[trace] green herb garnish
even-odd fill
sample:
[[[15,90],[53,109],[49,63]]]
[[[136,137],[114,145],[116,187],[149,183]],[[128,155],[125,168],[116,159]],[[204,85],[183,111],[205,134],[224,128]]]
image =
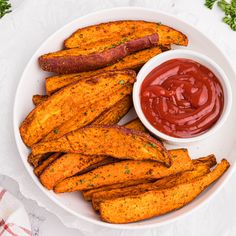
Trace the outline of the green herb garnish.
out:
[[[130,174],[130,170],[128,169],[127,169],[123,172],[126,174]]]
[[[206,0],[204,5],[210,9],[212,9],[214,4],[217,0]]]
[[[120,80],[119,83],[121,85],[122,85],[126,82],[124,80]]]
[[[85,182],[85,180],[81,179],[79,180],[81,184]]]
[[[1,18],[6,14],[11,12],[11,3],[10,5],[9,0],[0,0],[0,18]]]
[[[223,20],[223,22],[229,25],[232,30],[236,31],[236,0],[231,0],[231,2],[228,2],[224,0],[205,0],[205,6],[206,6],[210,9],[212,9],[215,3],[217,2],[218,7],[225,13],[225,15],[222,20]]]
[[[56,134],[58,134],[59,130],[58,132],[58,129],[54,129],[53,132]]]
[[[155,148],[157,146],[153,143],[150,143],[149,146]]]

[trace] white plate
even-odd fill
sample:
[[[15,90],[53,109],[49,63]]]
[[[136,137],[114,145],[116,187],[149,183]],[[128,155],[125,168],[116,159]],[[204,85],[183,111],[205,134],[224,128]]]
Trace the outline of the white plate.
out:
[[[79,193],[72,193],[55,195],[52,191],[46,190],[40,183],[33,173],[32,167],[28,164],[27,159],[29,151],[23,143],[20,136],[18,128],[25,117],[34,107],[31,101],[32,95],[44,93],[44,78],[50,74],[40,70],[37,61],[38,57],[42,54],[61,49],[63,40],[69,36],[77,29],[83,27],[103,22],[118,20],[142,20],[158,22],[168,25],[181,31],[189,37],[189,44],[188,48],[202,53],[208,56],[221,66],[229,78],[232,88],[233,94],[236,93],[235,73],[232,66],[222,51],[209,39],[195,28],[184,22],[172,16],[162,12],[140,8],[128,7],[124,8],[117,8],[93,13],[79,18],[60,29],[45,41],[32,57],[25,69],[18,86],[15,99],[13,120],[15,137],[17,145],[20,155],[25,167],[35,183],[43,192],[59,206],[76,216],[99,225],[113,228],[126,229],[147,228],[159,226],[173,221],[191,212],[199,206],[206,202],[217,192],[218,192],[232,173],[236,165],[236,150],[235,146],[236,136],[236,127],[235,123],[236,117],[236,110],[232,110],[229,118],[222,128],[212,137],[207,140],[187,146],[193,158],[206,155],[214,152],[219,160],[224,157],[228,159],[232,166],[224,176],[211,187],[190,204],[179,210],[165,215],[136,223],[115,225],[102,222],[92,208],[90,203],[86,202]],[[125,120],[130,119],[132,115],[128,115]]]

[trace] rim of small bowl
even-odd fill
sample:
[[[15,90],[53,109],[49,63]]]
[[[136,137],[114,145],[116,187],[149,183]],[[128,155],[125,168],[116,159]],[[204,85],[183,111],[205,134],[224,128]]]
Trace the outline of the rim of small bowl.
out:
[[[176,144],[181,143],[190,143],[200,141],[207,138],[216,132],[224,123],[227,119],[229,115],[231,109],[232,103],[232,95],[231,86],[228,78],[222,68],[214,61],[210,58],[205,55],[195,51],[186,49],[177,49],[173,50],[167,51],[155,56],[147,62],[145,64],[138,73],[136,83],[135,81],[133,92],[133,99],[134,107],[138,116],[147,129],[152,133],[158,137],[168,142]],[[173,137],[169,135],[163,133],[158,130],[148,121],[143,112],[141,107],[140,98],[140,92],[141,86],[143,82],[146,77],[154,68],[163,63],[169,60],[178,58],[184,58],[193,60],[205,66],[211,70],[216,76],[219,80],[222,86],[224,94],[224,107],[221,115],[217,122],[209,129],[203,133],[193,137],[187,138],[181,138]]]

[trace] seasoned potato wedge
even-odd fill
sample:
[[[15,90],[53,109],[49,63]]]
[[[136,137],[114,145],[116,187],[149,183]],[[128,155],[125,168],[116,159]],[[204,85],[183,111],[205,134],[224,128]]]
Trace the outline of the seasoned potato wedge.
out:
[[[117,124],[120,120],[130,109],[133,103],[132,104],[132,99],[130,95],[129,95],[127,96],[126,96],[122,99],[119,101],[109,109],[105,111],[96,119],[91,123],[94,125],[108,125]],[[139,130],[138,128],[135,130]]]
[[[40,176],[40,180],[43,186],[47,188],[48,189],[52,189],[58,181],[62,180],[69,176],[72,176],[90,166],[91,165],[96,163],[104,159],[104,157],[100,156],[93,156],[93,158],[90,158],[90,156],[88,156],[80,154],[66,154],[57,159],[52,163],[44,170]]]
[[[40,104],[42,102],[46,100],[47,100],[48,96],[46,95],[33,95],[32,100],[34,105],[36,106]]]
[[[127,196],[103,201],[100,205],[100,208],[99,208],[102,220],[111,223],[125,223],[134,222],[160,215],[176,210],[186,205],[193,200],[203,191],[210,185],[223,175],[225,171],[229,168],[229,164],[226,160],[222,160],[220,164],[217,165],[215,169],[211,172],[188,182],[174,186],[174,187],[157,190],[153,190],[133,196]]]
[[[171,175],[163,178],[153,183],[147,183],[129,187],[102,191],[94,193],[92,197],[92,201],[93,207],[95,210],[99,210],[99,206],[101,202],[110,199],[127,196],[131,195],[135,195],[146,192],[147,191],[164,188],[169,188],[183,183],[188,182],[198,177],[208,173],[210,172],[210,168],[212,167],[213,161],[215,161],[215,157],[210,156],[205,158],[209,160],[208,161],[202,162],[196,162],[196,164],[194,164],[194,169],[189,171],[181,172],[174,175]]]
[[[41,163],[34,169],[34,173],[38,178],[40,175],[44,170],[44,169],[52,163],[62,155],[61,153],[55,153],[51,155]]]
[[[120,183],[109,185],[104,186],[96,188],[94,188],[87,190],[83,190],[82,193],[84,198],[88,201],[92,200],[93,194],[100,192],[107,191],[115,189],[122,189],[131,186],[136,186],[140,184],[152,183],[156,180],[148,179],[141,179],[137,180],[132,180]]]
[[[137,118],[129,122],[125,125],[126,128],[131,129],[138,130],[143,132],[148,133],[147,129],[145,127],[139,119],[140,118]]]
[[[64,44],[66,48],[77,48],[85,50],[89,50],[91,53],[104,50],[110,48],[123,42],[153,34],[157,33],[159,37],[159,44],[162,45],[175,44],[185,46],[189,43],[186,35],[174,29],[164,25],[160,23],[149,22],[143,21],[136,21],[126,20],[124,21],[116,21],[98,24],[79,29],[66,39]]]
[[[58,74],[67,74],[88,71],[99,69],[115,63],[118,61],[131,54],[141,50],[157,46],[158,44],[158,35],[156,33],[136,39],[130,40],[119,45],[106,50],[99,51],[91,53],[87,50],[81,50],[77,48],[65,50],[60,51],[43,55],[39,57],[39,64],[42,69],[46,71],[54,72]]]
[[[32,111],[30,113],[22,123],[20,127],[20,132],[22,139],[27,146],[31,146],[39,141],[47,135],[51,131],[65,122],[69,120],[80,112],[82,108],[89,107],[93,103],[106,98],[115,93],[121,88],[134,83],[135,79],[135,74],[133,71],[129,71],[119,71],[107,72],[106,75],[95,77],[91,79],[80,81],[76,83],[70,85],[51,96],[44,102],[40,104]]]
[[[161,53],[162,51],[170,49],[170,47],[166,47],[165,49],[161,49],[160,47],[154,47],[149,49],[143,50],[127,56],[121,60],[112,65],[103,68],[98,70],[86,72],[62,75],[57,75],[46,78],[45,84],[46,86],[46,91],[49,95],[70,84],[70,83],[77,82],[82,79],[94,76],[95,75],[103,73],[110,70],[117,70],[130,69],[137,70],[141,68],[145,63],[153,57]]]
[[[51,189],[56,185],[56,183],[62,180],[75,174],[81,174],[83,173],[99,167],[105,165],[112,163],[119,161],[118,160],[105,156],[99,156],[99,158],[96,156],[88,156],[77,154],[79,155],[73,154],[66,154],[52,162],[51,161],[49,166],[43,163],[34,171],[38,174],[40,170],[40,178],[41,182],[46,188]],[[94,123],[99,124],[110,124],[117,120],[113,118],[117,110],[121,111],[120,110],[119,106],[114,106],[114,108],[111,108],[109,111],[115,111],[110,115],[108,111],[107,116],[106,118],[106,113],[102,115],[105,118],[94,121]],[[137,130],[139,130],[141,126],[136,126]],[[42,171],[42,166],[44,166],[45,171]],[[117,116],[119,116],[120,112],[117,112]],[[45,163],[48,163],[48,160],[45,160]],[[131,124],[132,122],[128,123]]]
[[[171,175],[182,171],[191,170],[193,167],[192,161],[190,158],[186,149],[179,149],[175,150],[171,150],[170,154],[172,158],[172,165],[168,168],[162,164],[158,162],[154,161],[130,161],[132,160],[123,161],[100,167],[85,174],[84,175],[68,178],[57,184],[54,189],[55,193],[67,192],[71,192],[75,191],[101,187],[102,186],[110,185],[127,181],[139,180],[148,179],[156,179]]]
[[[158,161],[165,164],[166,166],[170,166],[171,162],[169,154],[165,148],[160,142],[153,138],[149,135],[139,131],[128,129],[124,127],[118,126],[107,126],[91,125],[91,126],[80,129],[67,134],[58,139],[50,141],[42,142],[32,146],[32,151],[33,155],[43,154],[50,152],[81,153],[87,155],[105,155],[110,156],[121,159],[144,160],[151,160]]]
[[[99,122],[103,124],[116,124],[122,117],[124,115],[128,112],[132,104],[131,96],[129,95],[132,91],[132,85],[127,85],[122,88],[115,93],[112,94],[108,97],[90,105],[90,106],[80,110],[78,114],[77,114],[69,120],[57,127],[45,136],[41,141],[49,141],[57,139],[70,132],[78,129],[87,125],[91,124],[99,124]],[[110,111],[111,107],[113,109]],[[104,120],[106,118],[107,122]],[[118,116],[118,112],[120,113]]]

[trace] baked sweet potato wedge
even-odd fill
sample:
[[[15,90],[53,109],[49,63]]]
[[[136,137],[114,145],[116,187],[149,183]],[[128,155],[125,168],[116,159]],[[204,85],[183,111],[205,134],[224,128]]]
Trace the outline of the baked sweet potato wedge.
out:
[[[35,169],[35,173],[41,173],[40,178],[41,182],[46,188],[51,189],[56,185],[56,183],[68,177],[70,177],[76,174],[82,174],[83,172],[87,172],[99,167],[112,163],[119,161],[111,157],[103,156],[99,156],[99,158],[96,156],[88,156],[77,154],[79,155],[73,154],[66,154],[58,158],[54,160],[56,161],[50,162],[50,165],[44,164],[44,162],[48,164],[48,160],[45,160],[39,167]],[[103,119],[99,119],[93,122],[99,124],[114,124],[112,123],[118,120],[113,118],[116,113],[119,118],[120,113],[116,111],[119,111],[123,109],[117,105],[108,110],[109,112],[102,114]],[[42,171],[43,165],[45,170]],[[113,111],[112,114],[110,114],[110,111]],[[140,128],[136,126],[137,130]],[[107,113],[107,118],[106,116]]]
[[[158,161],[165,164],[166,166],[170,166],[171,162],[169,154],[163,145],[158,141],[149,135],[139,131],[128,129],[124,127],[118,126],[111,126],[91,125],[91,126],[80,129],[67,134],[58,139],[50,141],[42,142],[32,146],[32,151],[33,155],[43,154],[50,152],[79,153],[87,155],[105,155],[114,157],[120,159],[145,160],[151,160]]]
[[[98,70],[86,72],[76,73],[75,74],[57,75],[46,78],[45,85],[47,94],[49,95],[70,84],[70,83],[77,82],[82,79],[86,78],[112,70],[117,70],[130,69],[137,70],[141,68],[145,63],[153,57],[161,53],[162,51],[170,49],[170,47],[166,47],[165,49],[161,49],[160,47],[154,47],[149,49],[148,49],[137,52],[127,56],[121,60],[111,65]]]
[[[132,120],[126,124],[125,125],[126,128],[131,129],[138,130],[143,132],[148,133],[147,129],[145,127],[139,119],[140,118],[135,118],[137,119]]]
[[[122,189],[131,186],[136,186],[140,184],[152,183],[156,180],[145,179],[141,179],[139,180],[132,180],[120,183],[104,186],[97,188],[95,188],[87,190],[83,190],[82,192],[84,199],[88,201],[92,200],[93,194],[100,192],[107,191],[115,189]]]
[[[44,169],[52,163],[62,155],[61,153],[55,153],[51,155],[41,163],[35,168],[34,169],[34,173],[38,178],[40,175],[44,170]]]
[[[111,223],[125,223],[134,222],[165,214],[166,213],[176,210],[186,205],[192,201],[203,191],[210,185],[222,176],[229,167],[229,163],[225,160],[222,160],[220,164],[217,165],[215,169],[211,172],[186,183],[180,184],[173,187],[157,190],[153,190],[140,194],[133,196],[129,196],[107,200],[103,201],[100,205],[99,212],[100,210],[101,218],[102,220]]]
[[[46,95],[33,95],[32,100],[33,104],[36,106],[40,104],[42,102],[46,100],[47,100],[48,96]]]
[[[105,111],[97,118],[91,123],[94,125],[110,125],[117,124],[123,116],[127,114],[127,113],[133,105],[131,96],[129,95],[126,96],[115,104],[109,109],[108,109]],[[137,128],[136,130],[141,130]],[[131,90],[132,92],[132,89]]]
[[[118,162],[100,167],[80,176],[75,176],[64,180],[56,185],[54,189],[55,193],[70,192],[81,190],[85,190],[113,184],[122,183],[128,181],[140,180],[147,179],[156,179],[171,175],[182,171],[191,170],[193,167],[192,161],[190,158],[186,149],[179,149],[177,150],[171,150],[170,153],[172,161],[172,165],[168,168],[162,164],[158,162],[154,161],[134,161],[130,160]]]
[[[155,33],[146,36],[124,42],[118,45],[106,50],[102,50],[90,53],[89,50],[80,50],[79,48],[69,49],[43,55],[39,57],[39,65],[43,70],[57,73],[58,74],[67,74],[87,71],[96,70],[107,66],[113,64],[122,59],[128,55],[144,49],[154,47],[158,45],[158,35]]]
[[[83,108],[73,117],[59,126],[54,128],[51,132],[46,135],[41,141],[49,141],[57,139],[70,132],[86,126],[90,124],[100,124],[98,123],[105,124],[116,124],[122,117],[124,115],[128,112],[132,105],[132,100],[130,95],[132,92],[132,85],[127,85],[122,88],[104,99],[92,104],[88,107]]]
[[[139,184],[135,186],[128,187],[102,191],[94,193],[92,196],[92,201],[93,207],[95,210],[99,210],[99,207],[100,203],[106,200],[115,198],[128,196],[135,195],[146,192],[152,190],[160,189],[165,188],[169,188],[177,185],[180,184],[188,182],[198,177],[208,173],[210,172],[210,169],[213,165],[216,162],[215,157],[210,156],[205,158],[207,160],[204,162],[195,162],[193,170],[178,173],[174,175],[171,175],[163,178],[153,183],[149,183]]]
[[[41,155],[33,155],[31,152],[28,156],[27,161],[28,159],[28,163],[29,163],[35,168],[40,165],[41,165],[43,161],[49,158],[53,153],[49,153]]]
[[[22,139],[27,146],[31,146],[39,141],[46,136],[49,132],[53,130],[57,127],[69,120],[76,115],[79,114],[82,108],[89,107],[93,103],[106,98],[115,93],[122,88],[129,85],[133,84],[135,80],[135,73],[132,71],[125,70],[127,71],[117,71],[107,72],[106,75],[94,77],[91,79],[84,80],[70,85],[49,97],[46,101],[40,104],[32,111],[30,113],[22,123],[20,127],[20,132]]]
[[[46,168],[42,173],[39,178],[43,186],[50,190],[54,187],[57,182],[69,176],[72,176],[90,166],[91,165],[96,163],[104,159],[102,156],[93,156],[93,158],[90,158],[90,156],[88,156],[80,154],[66,154],[57,159]]]
[[[116,21],[98,24],[79,29],[75,32],[68,38],[65,40],[64,44],[66,48],[77,48],[86,50],[90,48],[90,52],[101,51],[119,44],[125,41],[135,39],[156,33],[158,34],[159,38],[159,45],[175,44],[185,46],[188,44],[188,40],[186,36],[182,33],[174,29],[160,23],[149,22],[143,21],[138,21],[126,20],[124,21]]]

